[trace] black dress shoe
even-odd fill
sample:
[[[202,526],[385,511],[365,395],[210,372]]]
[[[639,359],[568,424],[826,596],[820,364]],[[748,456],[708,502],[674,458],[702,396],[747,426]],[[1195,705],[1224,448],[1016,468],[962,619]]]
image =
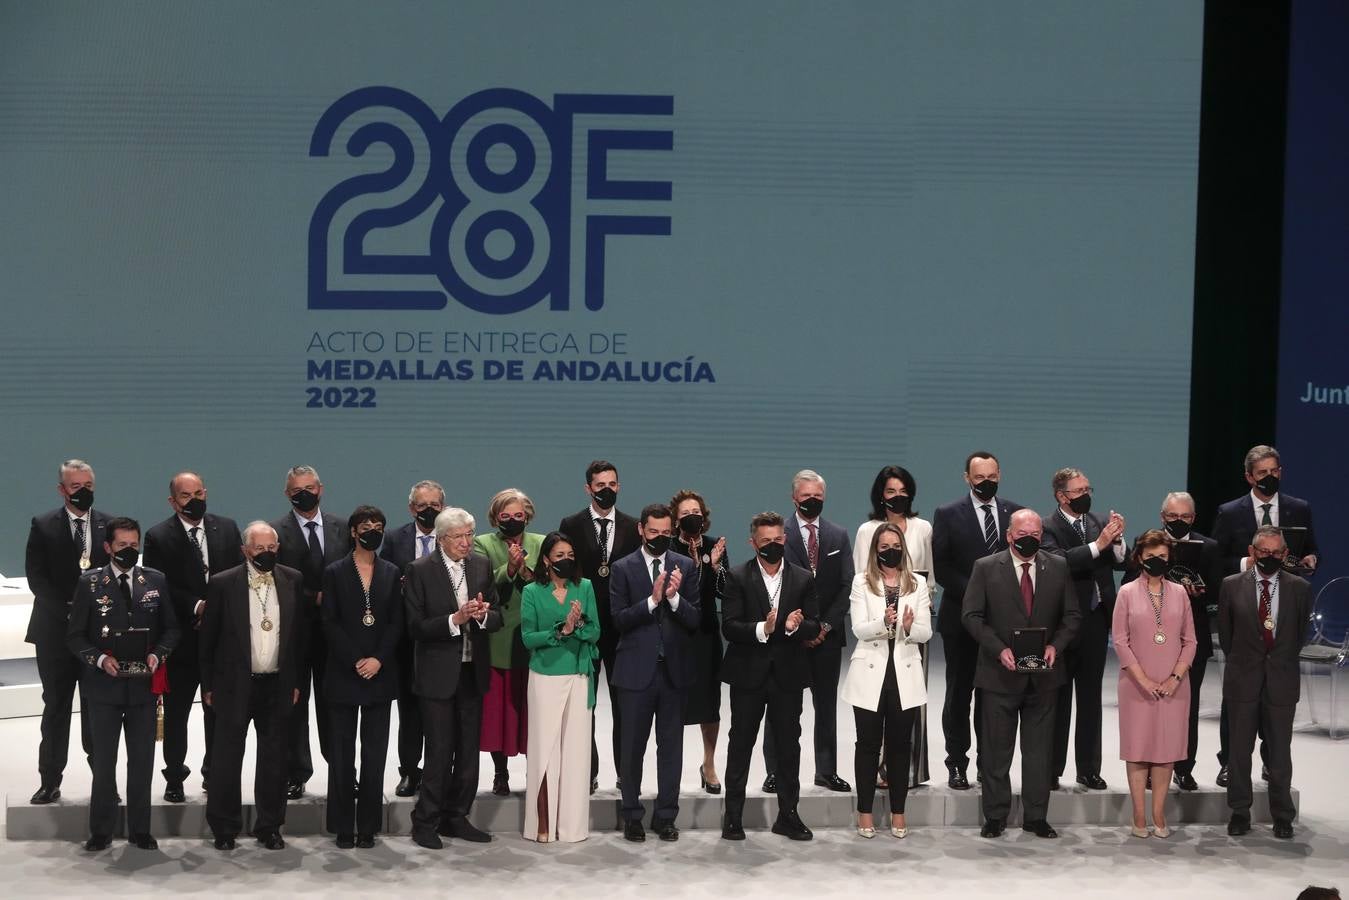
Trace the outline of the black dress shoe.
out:
[[[1174,774],[1174,781],[1181,791],[1197,791],[1198,785],[1191,773],[1180,773],[1178,772]]]
[[[108,849],[111,845],[111,837],[108,835],[92,835],[86,842],[83,849],[90,852],[96,852]]]
[[[492,794],[499,796],[509,796],[510,792],[508,777],[507,773],[498,773],[494,775],[492,787]]]
[[[164,801],[172,803],[185,803],[185,797],[184,786],[180,783],[167,785],[164,792]]]
[[[1235,814],[1231,816],[1227,828],[1227,835],[1237,837],[1248,834],[1251,830],[1251,822],[1249,817]]]
[[[367,849],[375,847],[375,836],[372,834],[361,834],[357,836],[356,843],[356,847],[362,849]]]
[[[652,825],[652,831],[663,841],[672,842],[679,840],[679,831],[674,822],[666,820],[653,820]]]
[[[215,849],[222,851],[232,850],[236,849],[236,840],[234,836],[229,836],[217,835],[214,839],[214,845]]]
[[[1216,780],[1217,786],[1226,788],[1229,784],[1230,778],[1229,770],[1227,765],[1221,765]]]
[[[336,837],[336,846],[340,849],[352,849],[355,845],[355,839],[353,834],[338,834]]]
[[[298,800],[305,794],[305,782],[291,780],[293,781],[288,782],[287,791],[287,797],[291,800]]]
[[[1097,774],[1093,774],[1083,775],[1079,774],[1076,778],[1076,782],[1086,787],[1091,790],[1103,790],[1107,789],[1107,783]]]
[[[399,797],[410,797],[415,795],[420,780],[417,775],[409,774],[405,774],[400,779],[395,789],[395,795]]]
[[[284,849],[285,843],[282,837],[278,831],[270,831],[255,835],[256,841],[266,849],[271,850],[279,850]]]
[[[850,784],[835,774],[828,775],[816,775],[813,783],[817,786],[824,787],[832,791],[849,793],[853,790]]]
[[[724,818],[723,822],[722,835],[722,840],[743,841],[746,837],[740,817],[727,814]]]
[[[147,833],[134,835],[128,843],[142,850],[158,850],[158,844],[155,838],[151,835]]]
[[[58,786],[42,785],[32,796],[30,800],[30,804],[39,805],[48,804],[56,801],[60,799],[61,793]]]
[[[980,836],[986,838],[995,838],[999,837],[1004,833],[1005,827],[1004,820],[990,818],[985,820],[980,832]]]
[[[771,829],[773,833],[784,836],[796,841],[807,841],[813,839],[813,833],[801,820],[797,812],[793,811],[779,814]]]
[[[630,820],[624,823],[624,839],[631,842],[645,842],[645,831],[641,821]]]
[[[1261,771],[1261,780],[1267,782],[1270,780],[1269,770],[1267,766],[1262,764]]]
[[[447,830],[448,836],[474,843],[488,843],[492,840],[490,835],[474,826],[467,818],[459,818],[449,820]]]
[[[765,779],[762,786],[762,792],[769,794],[777,794],[777,783],[775,774],[769,774]]]
[[[1288,821],[1276,820],[1273,826],[1273,834],[1275,838],[1286,840],[1292,839],[1294,835],[1292,823]]]
[[[1037,837],[1044,838],[1057,838],[1059,833],[1045,820],[1035,820],[1023,823],[1022,830],[1028,832],[1034,833]]]
[[[439,835],[433,831],[414,831],[411,836],[414,843],[423,848],[437,850],[443,849],[444,844]]]
[[[962,791],[971,789],[964,771],[954,766],[948,766],[948,786],[952,789]]]

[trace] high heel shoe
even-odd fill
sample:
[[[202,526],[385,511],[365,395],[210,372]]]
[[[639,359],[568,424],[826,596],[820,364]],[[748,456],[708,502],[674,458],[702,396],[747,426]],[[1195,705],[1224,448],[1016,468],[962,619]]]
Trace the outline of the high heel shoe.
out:
[[[499,796],[510,796],[509,782],[507,773],[495,773],[492,788],[492,794]]]
[[[1133,837],[1146,839],[1150,837],[1150,831],[1145,827],[1141,828],[1137,826],[1131,826],[1131,833]]]
[[[873,839],[876,835],[876,830],[874,826],[857,826],[857,832],[858,836],[867,839]]]
[[[908,830],[906,826],[901,827],[892,825],[890,831],[892,836],[897,839],[903,839],[907,836]]]
[[[718,782],[710,782],[706,779],[703,766],[698,767],[701,788],[710,794],[716,795],[721,793],[722,785]]]
[[[1156,824],[1154,821],[1153,835],[1158,838],[1168,838],[1172,833],[1171,829],[1164,823]]]

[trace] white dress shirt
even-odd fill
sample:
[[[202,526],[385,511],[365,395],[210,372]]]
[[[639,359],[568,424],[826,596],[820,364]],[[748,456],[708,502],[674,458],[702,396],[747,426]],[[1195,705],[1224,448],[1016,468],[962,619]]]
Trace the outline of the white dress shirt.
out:
[[[606,545],[602,550],[602,560],[612,562],[612,551],[614,543],[616,528],[616,517],[613,507],[602,516],[595,512],[593,504],[588,508],[592,521],[592,528],[596,536],[597,542],[600,534],[600,527],[598,523],[600,519],[606,520],[607,524],[605,533]]]
[[[419,559],[433,552],[437,546],[434,534],[434,530],[430,533],[424,534],[414,522],[414,559]],[[423,541],[423,538],[428,538],[430,541]]]
[[[1250,494],[1253,505],[1254,518],[1257,529],[1263,525],[1263,517],[1264,511],[1261,507],[1266,503],[1270,503],[1270,521],[1273,526],[1278,527],[1280,518],[1279,513],[1279,494],[1277,493],[1267,501],[1261,500],[1253,490]],[[1239,571],[1244,572],[1249,568],[1247,558],[1243,557],[1239,564]]]
[[[776,573],[770,575],[765,568],[762,560],[756,558],[758,569],[769,597],[771,609],[775,611],[778,609],[784,570],[787,565],[785,561],[779,563]],[[762,621],[756,624],[755,632],[759,643],[767,643],[768,635],[765,630],[765,625]],[[797,629],[791,629],[784,632],[789,635],[794,634]],[[785,629],[785,620],[783,625]]]
[[[465,560],[454,561],[442,552],[442,558],[450,580],[452,591],[455,597],[457,607],[462,608],[468,601]],[[461,659],[466,662],[473,660],[470,636],[465,635]],[[467,630],[468,622],[463,629],[455,623],[451,614],[448,621],[451,636],[460,636],[463,631]]]
[[[264,576],[249,562],[247,566],[249,605],[251,668],[253,674],[275,673],[279,668],[280,607],[273,577]],[[271,630],[263,630],[262,625],[264,600],[268,618],[272,624]],[[254,587],[254,581],[264,577],[268,579],[265,585]]]
[[[1022,560],[1013,550],[1010,551],[1013,564],[1015,568],[1015,573],[1016,581],[1019,587],[1023,571],[1028,572],[1033,591],[1037,583],[1037,571],[1036,558],[1033,557],[1029,560]],[[1023,570],[1024,565],[1029,565],[1029,569]]]
[[[984,526],[983,506],[989,506],[994,525],[995,535],[1001,537],[1003,533],[1003,527],[999,519],[998,509],[995,497],[986,502],[982,500],[971,490],[969,493],[969,497],[974,507],[977,522],[982,533]]]
[[[648,575],[651,571],[652,564],[657,558],[650,554],[644,543],[640,550]],[[678,611],[680,598],[678,591],[666,601],[672,611]],[[654,592],[655,585],[653,580],[653,593],[647,598],[648,611],[654,613],[657,603]],[[662,575],[665,571],[665,558],[662,558]]]

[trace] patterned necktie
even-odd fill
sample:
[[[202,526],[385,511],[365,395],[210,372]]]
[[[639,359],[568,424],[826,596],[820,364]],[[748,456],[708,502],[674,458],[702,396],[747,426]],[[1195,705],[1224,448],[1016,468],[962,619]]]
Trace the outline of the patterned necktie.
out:
[[[433,538],[433,535],[420,535],[419,539],[421,546],[421,556],[424,557],[430,554],[431,550],[431,542]]]
[[[323,568],[323,549],[318,537],[317,528],[317,523],[313,522],[308,522],[305,526],[309,533],[308,538],[308,542],[312,568],[317,572],[322,572]]]
[[[1273,504],[1267,503],[1261,505],[1262,513],[1261,526],[1271,526],[1272,524],[1271,513],[1270,512]]]
[[[1272,610],[1271,605],[1270,582],[1266,579],[1261,579],[1261,588],[1259,604],[1259,625],[1263,642],[1266,650],[1272,649],[1275,637],[1272,629],[1266,627],[1265,623],[1271,620]]]
[[[819,549],[817,535],[817,527],[816,523],[807,523],[806,526],[808,533],[807,549],[808,559],[813,572],[818,568],[818,559]]]
[[[1085,516],[1080,516],[1074,523],[1074,527],[1078,537],[1083,545],[1087,545],[1088,541],[1085,526]]]
[[[75,535],[80,559],[87,559],[89,555],[87,549],[87,545],[84,528],[86,521],[82,518],[75,519]]]
[[[208,569],[203,552],[203,547],[199,535],[200,529],[197,525],[188,530],[191,541],[199,556],[203,572],[207,571]]]
[[[992,508],[991,504],[983,504],[981,507],[983,515],[983,535],[987,552],[990,553],[996,552],[998,543],[996,529],[992,513]]]
[[[600,518],[596,520],[599,527],[599,550],[602,563],[607,563],[608,559],[608,532],[609,520],[606,518]]]
[[[1027,618],[1031,617],[1033,605],[1034,588],[1029,573],[1030,563],[1021,563],[1022,573],[1020,581],[1020,588]]]

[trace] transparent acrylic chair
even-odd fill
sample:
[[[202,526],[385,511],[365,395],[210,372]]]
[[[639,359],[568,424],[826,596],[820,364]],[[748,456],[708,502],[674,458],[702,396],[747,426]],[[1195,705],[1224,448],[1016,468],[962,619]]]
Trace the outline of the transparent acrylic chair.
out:
[[[1307,700],[1312,723],[1326,727],[1332,740],[1344,737],[1349,726],[1349,576],[1340,576],[1326,583],[1317,594],[1309,627],[1310,637],[1300,656],[1304,696]]]

